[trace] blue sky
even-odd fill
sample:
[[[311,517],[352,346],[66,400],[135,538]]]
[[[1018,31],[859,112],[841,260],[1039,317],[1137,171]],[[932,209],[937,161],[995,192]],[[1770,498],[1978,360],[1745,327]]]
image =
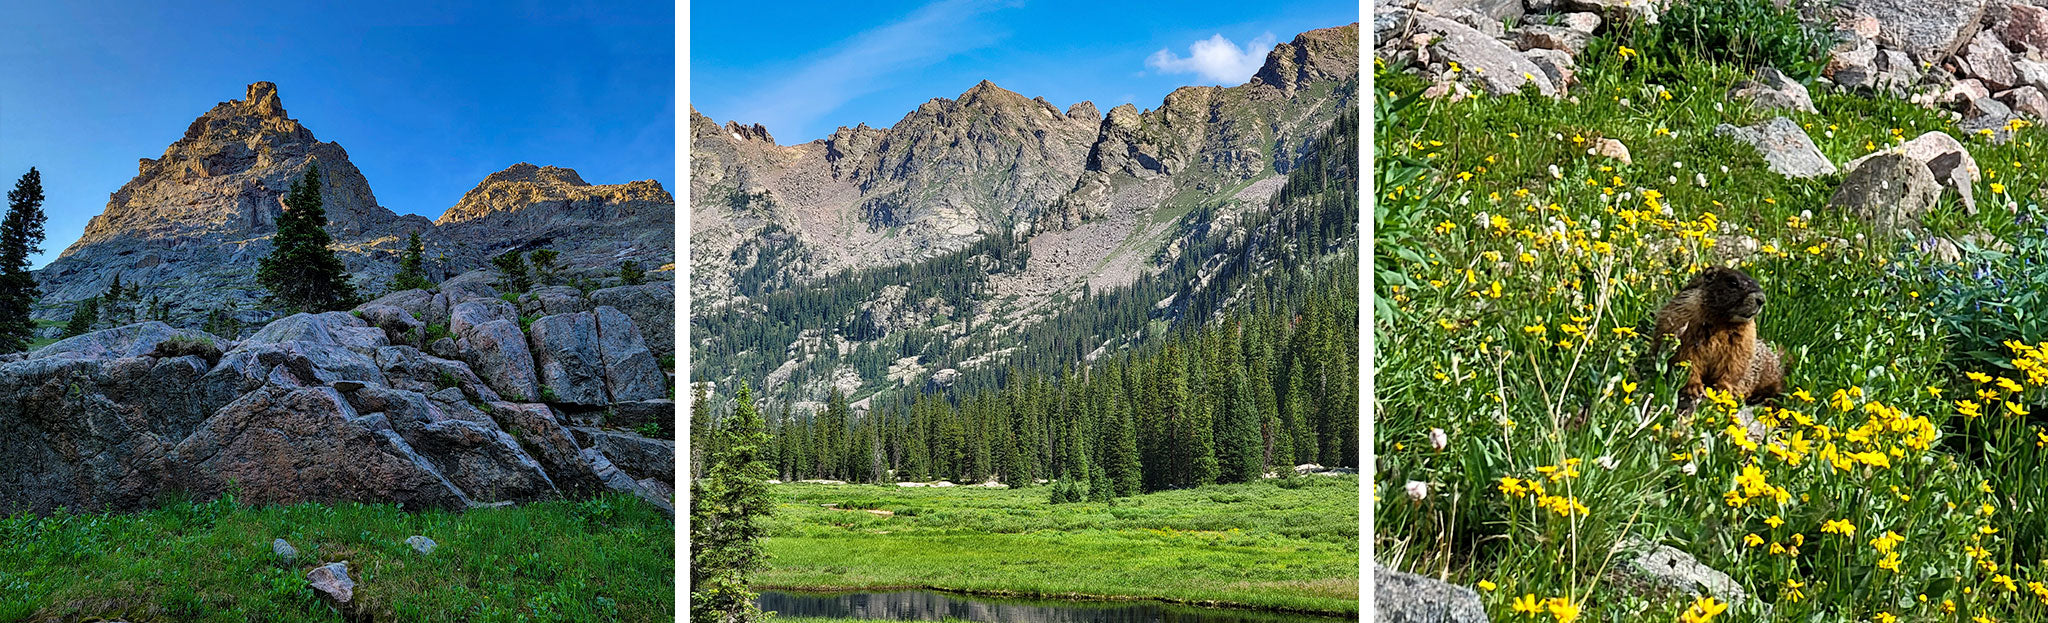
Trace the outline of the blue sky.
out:
[[[591,184],[653,179],[675,191],[675,6],[669,2],[371,2],[342,3],[246,2],[173,3],[0,2],[0,184],[8,188],[31,166],[39,167],[45,185],[48,241],[35,263],[40,267],[78,237],[88,219],[103,210],[109,195],[134,176],[139,158],[160,156],[196,117],[221,101],[242,98],[248,82],[275,81],[286,110],[321,139],[344,146],[382,204],[397,212],[437,217],[486,175],[521,161],[574,168]]]
[[[698,2],[690,8],[690,98],[697,111],[723,122],[762,123],[781,145],[827,137],[834,128],[862,123],[887,128],[929,98],[954,98],[984,78],[1028,97],[1042,96],[1062,109],[1086,99],[1103,111],[1126,101],[1144,109],[1155,108],[1172,89],[1191,84],[1240,84],[1257,69],[1274,42],[1285,42],[1301,31],[1359,22],[1356,0],[1285,2],[1210,1],[1162,2],[927,0],[919,2],[869,3],[869,8],[847,8],[851,2]]]

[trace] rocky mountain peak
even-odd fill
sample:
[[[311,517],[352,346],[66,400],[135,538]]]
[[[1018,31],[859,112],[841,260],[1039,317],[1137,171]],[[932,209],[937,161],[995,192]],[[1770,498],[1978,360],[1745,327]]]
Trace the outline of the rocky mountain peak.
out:
[[[254,115],[264,117],[275,117],[282,118],[288,116],[282,105],[274,83],[263,81],[250,84],[246,89],[246,97],[240,103]]]
[[[1069,107],[1066,112],[1066,116],[1072,119],[1094,122],[1099,122],[1101,119],[1101,114],[1092,102],[1088,101],[1082,101]]]
[[[1301,84],[1326,80],[1354,79],[1359,75],[1358,22],[1344,26],[1314,30],[1299,34],[1289,43],[1278,44],[1268,55],[1265,63],[1253,78],[1253,82],[1273,86],[1290,93]]]
[[[724,129],[736,140],[742,141],[751,140],[763,141],[771,145],[776,142],[765,127],[758,123],[742,125],[735,121],[729,121]]]
[[[521,162],[488,176],[473,189],[472,193],[484,188],[498,183],[521,182],[575,186],[589,186],[574,169],[551,166],[540,167],[529,163]]]

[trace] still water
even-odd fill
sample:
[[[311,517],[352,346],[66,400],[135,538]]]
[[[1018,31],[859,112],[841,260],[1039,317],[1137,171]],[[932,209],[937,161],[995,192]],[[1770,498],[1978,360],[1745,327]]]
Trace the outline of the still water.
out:
[[[919,590],[883,592],[817,593],[762,591],[757,602],[764,611],[775,611],[784,616],[845,618],[906,621],[936,621],[948,619],[993,623],[1330,623],[1357,619],[1187,606],[1145,601],[1095,601],[1025,600],[961,595]]]

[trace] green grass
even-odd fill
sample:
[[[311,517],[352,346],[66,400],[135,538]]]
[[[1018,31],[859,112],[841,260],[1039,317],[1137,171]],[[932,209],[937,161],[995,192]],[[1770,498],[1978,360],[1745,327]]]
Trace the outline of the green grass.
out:
[[[673,522],[635,497],[614,495],[578,502],[548,502],[459,513],[402,511],[390,505],[334,504],[246,507],[229,498],[203,503],[179,503],[135,514],[68,514],[0,519],[0,621],[61,621],[115,619],[135,621],[342,621],[342,616],[316,598],[304,579],[307,571],[326,562],[349,560],[356,615],[379,621],[668,621],[674,618]],[[429,555],[417,555],[403,540],[417,533],[433,538],[440,546]],[[298,560],[288,563],[270,552],[274,538],[284,538],[299,550]]]
[[[2011,242],[2041,237],[2042,131],[2025,127],[2004,145],[1961,131],[1935,113],[1899,100],[1815,93],[1818,114],[1753,111],[1724,95],[1751,69],[1701,61],[1660,64],[1653,50],[1623,55],[1613,41],[1597,41],[1582,57],[1576,103],[1529,96],[1419,102],[1377,126],[1378,273],[1375,545],[1381,563],[1478,587],[1495,620],[1533,620],[1511,608],[1516,597],[1565,601],[1584,609],[1580,621],[1674,620],[1694,602],[1686,597],[1621,587],[1611,581],[1611,545],[1631,535],[1681,547],[1773,607],[1767,620],[2040,620],[2048,595],[2044,543],[2042,382],[2018,370],[2038,359],[1990,341],[2005,361],[1962,358],[1986,339],[1950,330],[1957,313],[2009,319],[2013,311],[1945,304],[1972,268],[1944,264],[1825,206],[1843,175],[1796,181],[1770,172],[1750,147],[1712,135],[1717,124],[1748,125],[1781,113],[1796,121],[1836,164],[1936,129],[1962,140],[1986,175],[1975,187],[1980,214],[1963,215],[1951,192],[1916,237],[1986,234]],[[1685,414],[1675,408],[1678,376],[1644,355],[1649,341],[1633,335],[1692,273],[1730,260],[1760,280],[1770,300],[1758,321],[1760,335],[1792,355],[1788,384],[1804,393],[1757,412],[1770,430],[1752,447],[1721,405]],[[1400,97],[1428,86],[1416,77],[1381,71],[1378,85]],[[1632,165],[1585,153],[1599,137],[1625,142]],[[1764,252],[1741,257],[1723,254],[1741,235],[1756,240]],[[1977,370],[2026,384],[2015,392],[1965,376]],[[1502,485],[1503,477],[1545,485],[1541,495]],[[1761,609],[1739,609],[1720,620],[1764,619]],[[2007,295],[2025,315],[2039,308],[2017,291]],[[1958,400],[1976,400],[1985,416],[1962,414]],[[1404,490],[1410,481],[1427,485],[1428,495],[1415,500]],[[1822,530],[1844,521],[1856,527],[1852,537]],[[1890,531],[1899,544],[1872,543]]]
[[[1135,496],[1114,503],[1047,504],[1047,489],[905,488],[890,486],[784,484],[773,488],[779,499],[766,544],[771,568],[757,579],[757,589],[858,590],[913,587],[1023,597],[1081,598],[1086,597],[1133,598],[1339,614],[1358,612],[1358,479],[1350,477],[1311,477],[1292,490],[1270,482],[1205,487]],[[892,517],[841,507],[890,511]]]

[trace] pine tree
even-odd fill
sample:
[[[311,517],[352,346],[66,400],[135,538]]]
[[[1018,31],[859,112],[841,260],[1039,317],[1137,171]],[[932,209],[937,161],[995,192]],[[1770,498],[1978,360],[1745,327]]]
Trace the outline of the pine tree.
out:
[[[491,261],[493,265],[499,272],[498,288],[505,293],[524,293],[531,289],[532,281],[525,258],[518,250],[514,249],[494,257]]]
[[[626,260],[621,263],[618,274],[621,280],[624,285],[639,285],[644,282],[645,276],[644,272],[640,267],[638,262],[633,260]]]
[[[708,474],[692,483],[691,507],[692,593],[692,623],[745,623],[764,618],[753,600],[749,576],[765,568],[767,560],[760,543],[766,532],[764,522],[773,509],[767,482],[772,476],[769,466],[759,457],[768,440],[748,387],[742,384],[737,393],[737,408],[719,429],[717,451],[707,458]]]
[[[272,239],[273,249],[259,263],[258,280],[278,302],[291,309],[307,312],[322,312],[346,309],[356,302],[356,291],[348,281],[345,267],[329,247],[331,238],[325,229],[327,224],[321,192],[322,184],[317,165],[309,168],[301,179],[292,184],[284,200],[285,210],[278,220],[278,230]]]
[[[543,248],[533,251],[529,258],[531,262],[534,279],[539,285],[554,285],[558,284],[560,267],[556,263],[560,253],[556,250]]]
[[[77,303],[73,313],[66,325],[63,336],[67,338],[84,334],[92,331],[99,318],[98,314],[99,302],[97,298],[88,298]]]
[[[1251,385],[1244,368],[1232,365],[1230,370],[1225,372],[1227,389],[1220,415],[1223,419],[1219,429],[1223,437],[1217,440],[1220,469],[1219,482],[1231,483],[1256,481],[1262,474],[1264,465],[1264,445],[1259,430],[1259,416],[1256,411]]]
[[[398,273],[394,277],[390,286],[390,291],[398,291],[419,289],[424,290],[433,287],[425,275],[423,242],[418,232],[413,232],[409,237],[407,246],[400,258]]]
[[[706,457],[711,455],[716,437],[713,433],[713,428],[706,390],[702,384],[693,389],[693,396],[690,408],[690,439],[696,442],[691,444],[690,453],[691,466],[690,473],[694,476],[700,476],[704,473]]]
[[[44,198],[39,172],[32,167],[8,194],[8,207],[4,219],[0,221],[0,354],[24,351],[33,337],[35,324],[29,313],[39,293],[35,278],[28,272],[30,255],[41,252],[39,245],[44,239],[45,215],[41,209]]]

